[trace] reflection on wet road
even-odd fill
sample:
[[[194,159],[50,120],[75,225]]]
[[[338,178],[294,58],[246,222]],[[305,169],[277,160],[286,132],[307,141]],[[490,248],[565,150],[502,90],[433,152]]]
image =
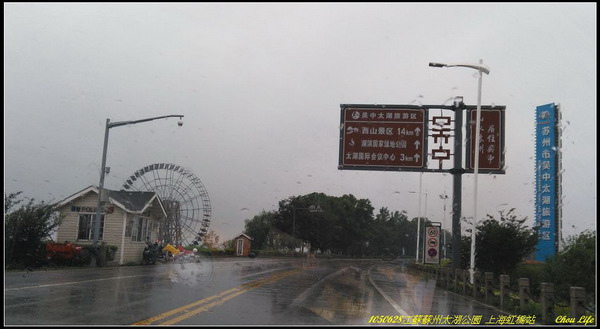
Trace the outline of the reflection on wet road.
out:
[[[383,262],[379,260],[340,260],[279,258],[267,259],[206,259],[199,263],[167,264],[115,268],[81,269],[5,273],[5,324],[57,325],[104,325],[117,324],[162,325],[291,325],[368,324],[372,316],[457,315],[481,315],[485,318],[501,312],[494,309],[437,288],[434,280],[428,280],[407,271],[400,262]]]

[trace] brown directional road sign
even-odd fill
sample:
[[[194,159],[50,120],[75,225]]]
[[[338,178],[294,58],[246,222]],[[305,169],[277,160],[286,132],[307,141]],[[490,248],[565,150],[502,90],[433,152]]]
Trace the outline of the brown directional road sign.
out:
[[[427,149],[427,110],[423,108],[411,108],[388,105],[341,105],[340,148],[340,169],[354,169],[385,170],[407,168],[419,169],[425,167],[427,154],[425,150]]]
[[[484,171],[503,170],[504,160],[504,107],[496,109],[482,107],[481,111],[480,130],[479,161],[479,171]],[[475,156],[476,109],[468,109],[468,140],[467,145],[469,152],[467,156],[467,170],[473,170],[475,167]]]

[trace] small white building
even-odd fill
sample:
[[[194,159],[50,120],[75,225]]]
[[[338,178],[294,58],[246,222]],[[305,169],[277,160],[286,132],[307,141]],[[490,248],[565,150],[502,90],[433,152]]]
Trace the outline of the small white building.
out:
[[[120,265],[126,264],[130,262],[141,263],[143,250],[146,245],[146,236],[152,241],[158,240],[160,222],[168,217],[160,198],[155,192],[140,192],[104,190],[108,192],[101,219],[100,234],[99,240],[118,247],[114,260]],[[94,186],[90,186],[78,192],[55,204],[59,213],[64,217],[57,231],[57,242],[68,241],[80,245],[93,244],[93,223],[96,216],[96,210],[98,198],[98,189]]]

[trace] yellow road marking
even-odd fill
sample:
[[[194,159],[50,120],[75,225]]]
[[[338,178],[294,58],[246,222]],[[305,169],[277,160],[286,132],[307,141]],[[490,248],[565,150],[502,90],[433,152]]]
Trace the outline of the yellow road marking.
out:
[[[167,325],[178,323],[197,314],[208,310],[213,307],[217,306],[250,290],[261,286],[265,284],[277,281],[301,271],[298,269],[293,270],[274,275],[270,277],[250,282],[215,295],[172,310],[144,320],[132,324],[135,325],[148,325],[152,324]],[[181,313],[181,315],[167,320],[166,319]],[[207,305],[205,304],[216,299],[219,299]],[[164,322],[158,323],[157,322],[164,320]]]

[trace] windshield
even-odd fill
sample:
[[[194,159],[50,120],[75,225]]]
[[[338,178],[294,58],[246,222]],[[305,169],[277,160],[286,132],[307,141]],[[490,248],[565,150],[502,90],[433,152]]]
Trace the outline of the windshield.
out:
[[[523,324],[592,323],[595,318],[596,169],[596,4],[344,3],[4,3],[5,254],[5,325],[230,325]]]

